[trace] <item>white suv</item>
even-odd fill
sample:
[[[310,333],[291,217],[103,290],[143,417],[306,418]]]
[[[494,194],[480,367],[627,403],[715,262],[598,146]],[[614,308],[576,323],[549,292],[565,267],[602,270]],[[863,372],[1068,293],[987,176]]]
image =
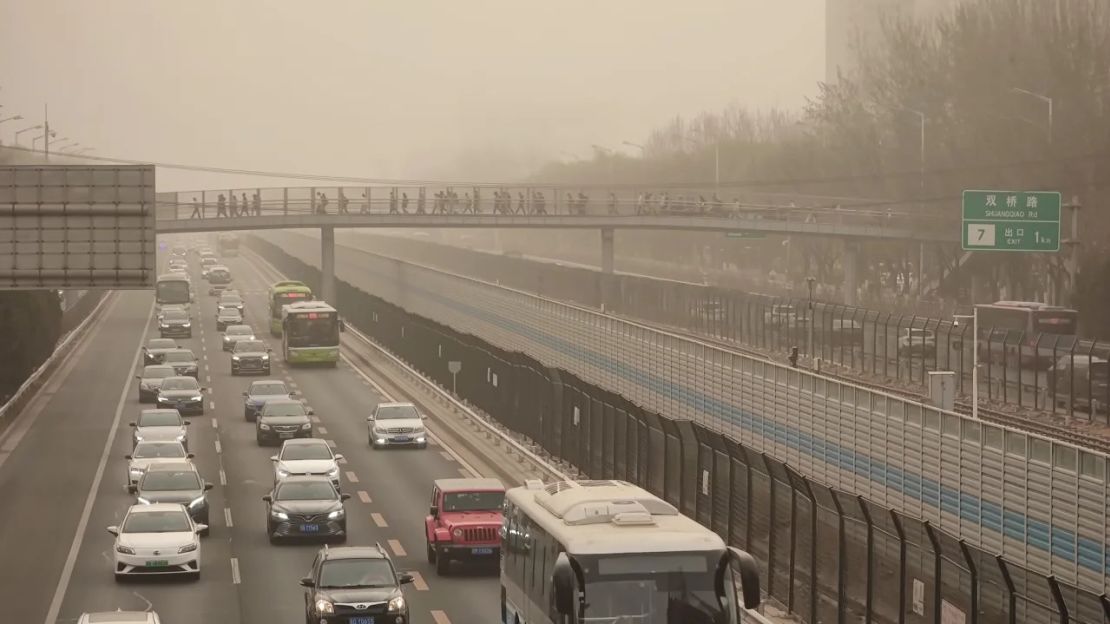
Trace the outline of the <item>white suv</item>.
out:
[[[426,416],[421,415],[413,403],[379,403],[376,407],[373,415],[367,418],[368,424],[368,440],[371,447],[376,449],[388,446],[414,446],[425,449],[427,442],[427,435],[424,423]]]

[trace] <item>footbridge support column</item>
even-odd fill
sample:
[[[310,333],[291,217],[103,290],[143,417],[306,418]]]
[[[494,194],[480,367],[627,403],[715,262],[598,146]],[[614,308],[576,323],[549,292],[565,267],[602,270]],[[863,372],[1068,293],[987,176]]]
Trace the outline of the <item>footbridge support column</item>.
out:
[[[601,265],[603,273],[610,274],[614,272],[614,238],[615,236],[613,228],[601,228]]]
[[[613,293],[615,280],[613,275],[614,271],[614,228],[601,228],[601,264],[602,272],[598,277],[599,299],[601,310],[611,310],[614,304]]]
[[[843,256],[842,260],[844,272],[844,304],[851,306],[858,305],[858,299],[860,247],[858,243],[849,241],[844,243]]]
[[[333,226],[326,226],[321,228],[321,294],[324,301],[332,305],[336,305],[335,273],[335,231]]]

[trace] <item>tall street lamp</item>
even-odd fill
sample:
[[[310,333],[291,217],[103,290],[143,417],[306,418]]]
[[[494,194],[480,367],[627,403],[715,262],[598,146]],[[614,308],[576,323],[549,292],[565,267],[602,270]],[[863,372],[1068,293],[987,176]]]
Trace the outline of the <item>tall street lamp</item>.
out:
[[[19,143],[19,135],[20,135],[26,132],[31,131],[37,130],[42,128],[42,125],[38,125],[30,127],[18,131],[14,133],[15,143],[17,146]]]
[[[979,399],[978,398],[979,391],[978,374],[979,363],[978,356],[978,312],[977,307],[973,307],[974,311],[972,315],[954,315],[954,326],[958,327],[961,320],[965,322],[970,320],[972,324],[972,338],[973,342],[972,351],[973,366],[972,371],[972,415],[973,419],[978,420]]]
[[[21,120],[24,118],[20,115],[16,115],[9,117],[0,119],[0,124],[1,124],[7,121],[16,120]]]
[[[628,141],[622,141],[623,145],[636,148],[640,150],[640,155],[641,159],[643,158],[646,150],[645,146],[635,143]]]
[[[1046,95],[1016,87],[1011,87],[1011,92],[1019,93],[1036,98],[1046,103],[1048,108],[1048,141],[1050,145],[1053,143],[1053,109],[1054,103],[1052,98]]]

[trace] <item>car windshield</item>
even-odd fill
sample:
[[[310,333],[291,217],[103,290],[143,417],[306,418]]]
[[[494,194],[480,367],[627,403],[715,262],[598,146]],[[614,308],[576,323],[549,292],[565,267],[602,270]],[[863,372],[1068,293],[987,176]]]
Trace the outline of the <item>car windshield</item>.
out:
[[[186,458],[187,456],[181,444],[176,442],[139,442],[132,453],[132,457],[136,459],[159,458]]]
[[[153,339],[148,342],[147,348],[152,350],[155,349],[172,349],[177,347],[176,342],[171,339]]]
[[[275,491],[275,500],[283,501],[304,500],[334,500],[338,498],[335,489],[329,481],[287,482],[281,482]]]
[[[629,621],[668,624],[714,624],[726,620],[715,591],[715,567],[721,553],[676,552],[612,556],[575,556],[585,582],[585,620],[606,622]]]
[[[240,319],[241,317],[238,311],[234,308],[221,308],[219,313],[219,317],[222,318]]]
[[[165,354],[164,359],[165,362],[176,363],[191,363],[195,361],[195,356],[189,351],[173,351]]]
[[[248,326],[232,326],[227,328],[226,335],[231,336],[253,336],[253,330]]]
[[[400,405],[396,406],[391,406],[379,407],[375,414],[375,420],[404,419],[415,419],[419,418],[419,414],[415,407],[411,405]]]
[[[199,390],[199,383],[193,378],[189,377],[190,378],[176,378],[168,379],[163,382],[161,389],[166,391],[185,390]]]
[[[142,413],[138,422],[139,427],[164,426],[180,426],[182,422],[179,414],[175,411],[151,411]]]
[[[170,377],[176,374],[172,367],[164,366],[148,366],[143,369],[142,377],[146,379],[153,379]]]
[[[259,383],[252,385],[249,394],[253,396],[266,396],[287,395],[288,391],[284,383],[278,382],[269,382],[265,383]]]
[[[340,559],[325,562],[321,568],[318,586],[322,588],[388,587],[397,585],[396,577],[390,564],[386,559]]]
[[[307,415],[304,406],[298,402],[280,403],[267,403],[263,411],[263,416],[275,416],[279,417],[284,416],[303,416]]]
[[[182,310],[169,310],[163,312],[163,320],[181,321],[188,320],[188,314]]]
[[[198,490],[202,488],[196,471],[187,470],[159,470],[146,472],[139,487],[142,491],[169,491]]]
[[[261,352],[266,351],[266,346],[265,342],[256,340],[240,340],[235,343],[234,352]]]
[[[504,492],[459,492],[445,494],[443,504],[444,511],[452,512],[473,511],[497,511],[501,509],[504,499]]]
[[[171,510],[169,511],[146,511],[129,514],[121,529],[121,533],[152,533],[185,532],[193,531],[185,510]]]
[[[219,302],[220,305],[236,305],[242,303],[242,299],[236,295],[229,295],[225,293],[220,299]]]
[[[290,444],[285,447],[281,455],[281,459],[286,461],[295,460],[327,460],[333,458],[330,448],[327,444]]]

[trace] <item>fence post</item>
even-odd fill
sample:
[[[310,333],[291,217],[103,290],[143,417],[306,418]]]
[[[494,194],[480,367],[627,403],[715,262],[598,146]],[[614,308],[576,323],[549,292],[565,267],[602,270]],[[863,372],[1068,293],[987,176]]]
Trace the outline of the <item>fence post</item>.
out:
[[[898,601],[899,609],[898,624],[905,624],[906,590],[906,580],[907,576],[906,565],[907,553],[906,538],[903,526],[897,512],[893,510],[889,510],[893,525],[897,534],[899,541],[899,592]]]
[[[1102,594],[1099,598],[1100,603],[1102,607],[1104,614],[1104,618],[1108,621],[1110,621],[1110,597],[1107,596],[1107,594]]]
[[[759,453],[767,473],[769,482],[768,523],[770,528],[768,538],[767,587],[767,595],[773,596],[774,578],[774,574],[773,567],[775,559],[775,551],[774,526],[777,509],[776,508],[776,480],[770,462],[766,453]]]
[[[1060,615],[1060,624],[1068,624],[1070,620],[1068,608],[1058,583],[1054,575],[1049,575],[1047,579],[1051,593]]]
[[[857,502],[859,506],[866,523],[866,560],[865,603],[865,624],[871,624],[872,620],[873,605],[874,555],[874,527],[872,517],[865,498],[861,495],[857,495]]]
[[[1007,599],[1008,624],[1016,624],[1016,589],[1011,576],[1002,555],[996,555],[995,558],[1002,577],[1007,589],[1008,601]]]
[[[933,620],[935,624],[941,624],[941,601],[942,575],[942,552],[938,537],[931,523],[927,520],[922,523],[933,549],[934,555],[934,590],[933,603],[934,615]]]
[[[977,565],[974,560],[970,549],[965,540],[961,539],[959,545],[962,552],[969,571],[971,584],[970,589],[970,602],[971,624],[977,624],[979,617],[979,585]]]
[[[811,516],[810,531],[811,535],[810,564],[810,602],[809,609],[810,613],[809,622],[817,622],[817,610],[818,592],[817,577],[818,573],[817,566],[818,511],[815,497],[809,480],[799,476],[811,505]]]
[[[846,525],[844,509],[835,491],[829,487],[829,491],[838,515],[838,544],[837,567],[837,624],[843,624],[845,620],[845,573],[847,553],[846,542]]]

